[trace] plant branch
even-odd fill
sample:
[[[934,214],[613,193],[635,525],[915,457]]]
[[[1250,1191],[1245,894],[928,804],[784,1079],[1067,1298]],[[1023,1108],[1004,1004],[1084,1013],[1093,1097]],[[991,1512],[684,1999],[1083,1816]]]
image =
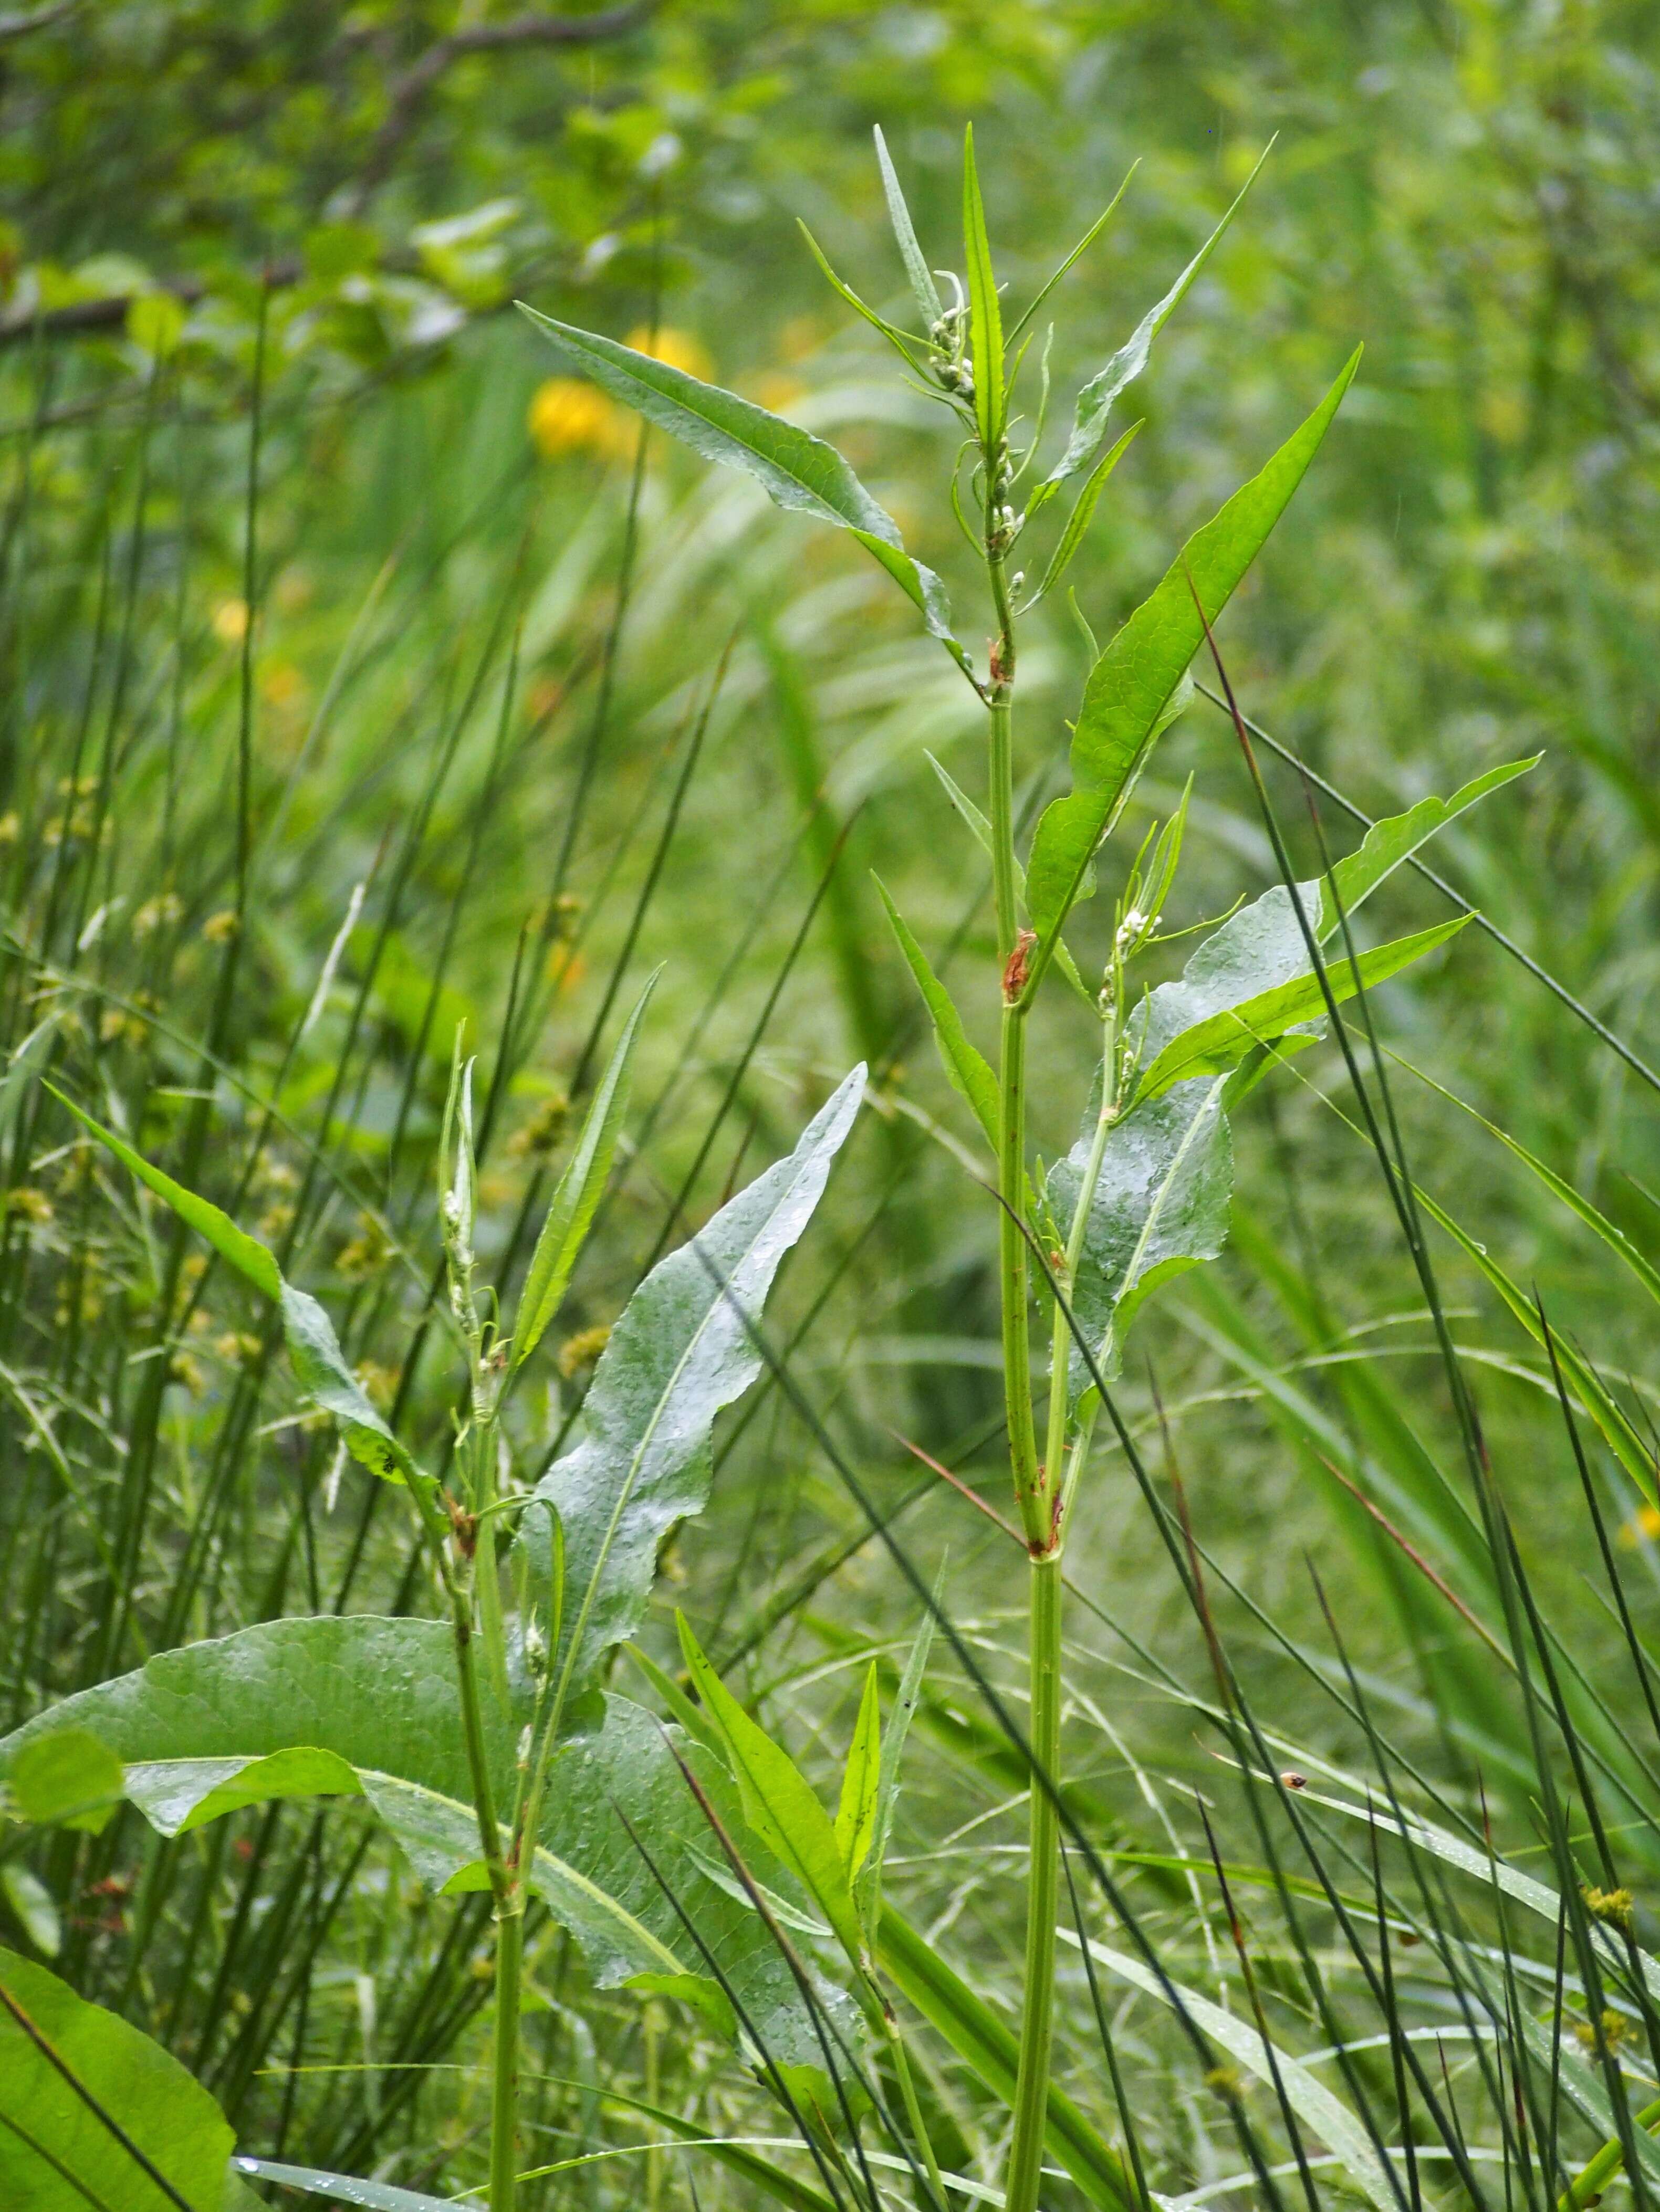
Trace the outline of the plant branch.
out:
[[[415,126],[427,97],[443,76],[459,61],[474,54],[534,47],[591,46],[624,37],[652,13],[653,0],[627,0],[625,3],[580,17],[531,13],[497,22],[476,23],[437,40],[390,88],[387,111],[350,198],[353,213],[359,211],[387,176],[397,156]]]

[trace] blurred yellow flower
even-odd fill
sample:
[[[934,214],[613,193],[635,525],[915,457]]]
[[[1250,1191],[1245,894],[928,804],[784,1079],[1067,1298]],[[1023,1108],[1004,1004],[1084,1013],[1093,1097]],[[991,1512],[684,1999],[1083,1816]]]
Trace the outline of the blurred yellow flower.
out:
[[[705,381],[713,380],[715,363],[705,345],[693,334],[671,326],[660,327],[654,334],[648,326],[641,325],[629,333],[625,342],[629,347],[669,366]]]
[[[249,611],[246,603],[240,598],[229,598],[220,601],[214,610],[211,620],[213,630],[221,641],[228,644],[240,643],[248,629]]]
[[[588,452],[610,458],[632,451],[631,422],[605,393],[588,382],[557,376],[543,382],[533,394],[526,417],[531,441],[544,459],[554,459],[573,453]]]
[[[805,396],[808,387],[800,379],[786,373],[774,370],[763,373],[753,380],[753,394],[757,403],[775,413],[783,412]]]
[[[1620,1541],[1626,1548],[1633,1548],[1644,1539],[1653,1540],[1660,1537],[1660,1511],[1651,1504],[1645,1503],[1638,1508],[1631,1521],[1623,1525],[1620,1531]]]

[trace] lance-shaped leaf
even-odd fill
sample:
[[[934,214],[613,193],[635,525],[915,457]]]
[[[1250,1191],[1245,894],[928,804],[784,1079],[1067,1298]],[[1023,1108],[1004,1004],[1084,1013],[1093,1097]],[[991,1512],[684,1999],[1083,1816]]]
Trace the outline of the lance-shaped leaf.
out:
[[[1265,465],[1192,538],[1152,596],[1128,619],[1098,659],[1086,684],[1071,749],[1073,791],[1052,802],[1039,822],[1027,871],[1028,901],[1034,927],[1045,941],[1059,928],[1079,892],[1098,842],[1158,731],[1160,719],[1205,637],[1199,607],[1213,625],[1265,541],[1311,461],[1359,363],[1358,349],[1320,405]]]
[[[1081,489],[1037,588],[1020,612],[1028,612],[1060,583],[1083,541],[1105,483],[1142,425],[1138,422],[1129,427],[1103,456]]]
[[[1329,885],[1322,884],[1323,903],[1318,933],[1323,939],[1339,927],[1342,914],[1352,914],[1366,896],[1441,830],[1483,798],[1531,769],[1542,756],[1539,755],[1495,768],[1466,784],[1447,799],[1428,796],[1402,814],[1374,823],[1359,848],[1336,863],[1333,870],[1338,901],[1334,903]]]
[[[786,1751],[771,1740],[727,1688],[697,1644],[683,1614],[676,1613],[680,1643],[693,1686],[721,1735],[727,1762],[738,1787],[748,1824],[781,1862],[789,1867],[856,1964],[863,1953],[862,1936],[835,1824]]]
[[[745,1390],[763,1364],[754,1333],[776,1271],[812,1218],[834,1160],[856,1116],[866,1078],[862,1064],[846,1079],[806,1131],[794,1152],[763,1172],[684,1247],[654,1267],[630,1299],[599,1362],[584,1407],[585,1436],[536,1486],[561,1517],[565,1547],[563,1628],[555,1662],[568,1715],[611,1648],[633,1632],[645,1613],[661,1540],[676,1522],[703,1510],[710,1478],[709,1437],[716,1415]]]
[[[879,878],[877,884],[896,936],[929,1012],[939,1059],[952,1085],[970,1107],[994,1153],[998,1146],[999,1100],[996,1079],[988,1062],[969,1040],[958,1010]]]
[[[909,212],[879,125],[875,127],[873,136],[891,222],[912,290],[928,332],[941,320],[942,308],[937,289],[918,241]]]
[[[933,1632],[934,1613],[926,1613],[906,1662],[888,1729],[879,1745],[879,1766],[874,1814],[868,1849],[854,1880],[854,1898],[867,1943],[874,1948],[879,1929],[883,1907],[883,1872],[897,1802],[903,1754],[910,1724],[920,1701]],[[933,1593],[938,1605],[944,1585],[945,1565],[943,1560]],[[873,1662],[873,1676],[879,1672]]]
[[[82,1998],[52,1973],[0,1948],[0,1985],[121,2133],[114,2133],[40,2050],[9,2009],[0,2005],[0,2200],[9,2212],[67,2212],[89,2205],[135,2212],[173,2212],[180,2201],[199,2212],[252,2212],[254,2199],[228,2168],[234,2135],[211,2096],[169,2052],[120,2017]]]
[[[844,1772],[835,1826],[835,1839],[845,1876],[851,1884],[864,1864],[873,1844],[881,1777],[881,1740],[878,1668],[873,1660],[868,1667]]]
[[[353,1615],[276,1621],[154,1657],[140,1670],[77,1694],[0,1742],[0,1778],[34,1740],[69,1726],[90,1731],[123,1762],[125,1796],[163,1835],[186,1833],[234,1809],[266,1802],[337,1796],[365,1798],[429,1887],[451,1894],[484,1887],[450,1630],[444,1623]],[[529,1880],[581,1948],[596,1984],[675,1995],[729,2030],[729,2006],[629,1831],[642,1838],[779,2063],[818,2066],[823,2055],[789,1969],[748,1903],[734,1901],[703,1869],[709,1833],[659,1723],[627,1699],[595,1701],[596,1727],[563,1741],[553,1759]],[[695,1743],[681,1749],[766,1884],[800,1905],[791,1873],[747,1830],[725,1768]],[[483,1686],[484,1743],[500,1803],[511,1802],[518,1731],[528,1712],[502,1713]],[[824,1997],[852,2026],[848,2001],[830,1991]]]
[[[1173,1085],[1190,1078],[1233,1067],[1256,1045],[1270,1042],[1321,1018],[1330,998],[1340,1004],[1359,990],[1381,983],[1455,937],[1473,917],[1465,915],[1359,954],[1355,959],[1334,956],[1327,961],[1325,988],[1315,975],[1307,971],[1230,1000],[1196,1023],[1186,1020],[1186,1009],[1157,1006],[1158,992],[1150,1000],[1137,1100],[1155,1100]],[[1219,992],[1225,987],[1219,963],[1204,980]],[[1184,1026],[1165,1042],[1164,1024],[1173,1018],[1184,1020]],[[1180,993],[1183,983],[1160,988]]]
[[[1137,1107],[1113,1127],[1107,1139],[1070,1300],[1103,1376],[1116,1373],[1123,1340],[1139,1307],[1161,1284],[1220,1253],[1226,1242],[1232,1190],[1232,1139],[1223,1109],[1224,1078],[1182,1083],[1151,1103]],[[1079,1194],[1095,1131],[1092,1115],[1079,1143],[1049,1173],[1049,1190],[1061,1219],[1069,1223]],[[1070,1358],[1069,1392],[1075,1398],[1092,1387],[1088,1367],[1074,1342]]]
[[[974,152],[972,125],[965,129],[964,163],[964,232],[970,306],[970,329],[976,417],[983,449],[993,454],[1003,433],[1005,411],[1004,350],[1000,305]]]
[[[235,1225],[222,1210],[169,1177],[74,1103],[54,1091],[61,1103],[141,1182],[204,1237],[243,1277],[278,1305],[287,1348],[302,1392],[337,1419],[351,1455],[387,1480],[400,1482],[426,1479],[371,1402],[345,1359],[331,1323],[319,1301],[285,1281],[270,1249]]]
[[[1179,980],[1156,988],[1134,1018],[1141,1071],[1138,1097],[1149,1100],[1177,1080],[1236,1065],[1256,1042],[1277,1042],[1295,1030],[1318,1034],[1326,1001],[1310,963],[1306,936],[1286,888],[1278,884],[1231,917],[1195,952]],[[1360,847],[1335,865],[1335,901],[1329,883],[1310,881],[1298,886],[1298,903],[1318,944],[1331,944],[1345,915],[1352,915],[1382,883],[1446,824],[1535,763],[1528,760],[1493,769],[1447,798],[1428,797],[1402,814],[1375,823]],[[1362,953],[1359,963],[1364,983],[1382,981],[1462,926],[1462,921]],[[1335,950],[1328,956],[1328,980],[1339,1002],[1353,994],[1356,983],[1347,956]]]
[[[604,390],[704,457],[752,477],[778,505],[849,531],[896,580],[923,615],[926,625],[966,671],[970,664],[951,629],[948,602],[939,576],[907,554],[897,526],[832,446],[755,404],[614,341],[539,314],[520,302],[522,313]]]
[[[1076,404],[1073,428],[1061,459],[1039,490],[1044,495],[1087,465],[1104,436],[1111,407],[1124,389],[1143,372],[1157,336],[1192,285],[1225,234],[1268,155],[1266,149],[1213,233],[1164,295],[1144,318],[1125,345],[1080,392]]]
[[[534,1348],[557,1311],[611,1171],[617,1140],[628,1103],[629,1066],[638,1030],[656,979],[654,975],[636,1002],[587,1113],[577,1144],[556,1188],[526,1275],[514,1328],[512,1361],[516,1369]]]

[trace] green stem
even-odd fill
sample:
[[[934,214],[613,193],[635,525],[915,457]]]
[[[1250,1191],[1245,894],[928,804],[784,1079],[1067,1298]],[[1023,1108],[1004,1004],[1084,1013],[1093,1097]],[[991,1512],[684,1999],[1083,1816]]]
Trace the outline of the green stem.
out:
[[[450,1606],[465,1743],[480,1842],[496,1916],[496,1993],[489,2212],[513,2212],[516,2194],[520,1974],[522,1959],[523,1887],[503,1861],[484,1731],[476,1656],[472,1593],[466,1570],[456,1572],[441,1518],[430,1498],[417,1493],[417,1504],[435,1551]]]
[[[514,2212],[518,2166],[518,2120],[520,2087],[520,2021],[524,1918],[522,1891],[517,1886],[507,1911],[497,1910],[496,1957],[496,2014],[494,2043],[489,2212]]]
[[[1624,2166],[1625,2154],[1622,2143],[1616,2139],[1605,2142],[1559,2197],[1558,2212],[1579,2212],[1579,2209],[1592,2204]],[[1654,2101],[1633,2115],[1633,2127],[1652,2131],[1660,2124],[1660,2100]]]
[[[900,2087],[913,2142],[923,2160],[935,2203],[943,2208],[947,2202],[941,2173],[916,2093],[905,2045],[891,2011],[885,2006],[883,2013],[884,2027]]]
[[[1037,1549],[1047,1549],[1051,1534],[1043,1470],[1038,1466],[1030,1369],[1027,1254],[1023,1226],[1025,1209],[1025,1022],[1018,1009],[1005,1005],[1000,1060],[999,1240],[1001,1328],[1006,1413],[1014,1486],[1028,1541]]]
[[[1012,2142],[1006,2187],[1006,2212],[1036,2212],[1049,2097],[1059,1876],[1059,1815],[1052,1792],[1058,1778],[1061,1688],[1062,1581],[1061,1556],[1052,1553],[1031,1560],[1030,1635],[1031,1779],[1024,1998]]]

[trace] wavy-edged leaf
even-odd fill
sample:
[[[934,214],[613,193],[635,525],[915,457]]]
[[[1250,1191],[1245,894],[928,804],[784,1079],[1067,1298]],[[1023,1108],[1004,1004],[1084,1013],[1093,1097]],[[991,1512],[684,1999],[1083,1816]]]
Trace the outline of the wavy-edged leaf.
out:
[[[1115,1976],[1169,2007],[1179,2004],[1201,2032],[1250,2072],[1280,2092],[1299,2120],[1314,2131],[1341,2160],[1353,2182],[1381,2212],[1398,2212],[1400,2197],[1366,2130],[1348,2107],[1282,2045],[1270,2045],[1251,2022],[1225,2009],[1194,1990],[1155,1974],[1146,1965],[1091,1940],[1090,1956]],[[1081,1948],[1075,1932],[1062,1926],[1057,1934],[1075,1948]]]
[[[351,1455],[385,1479],[397,1482],[426,1480],[373,1404],[347,1364],[327,1314],[317,1300],[285,1281],[269,1249],[236,1226],[222,1210],[168,1176],[71,1101],[54,1091],[61,1103],[141,1182],[199,1234],[242,1276],[278,1305],[288,1350],[302,1391],[337,1420]]]
[[[1073,792],[1053,801],[1039,822],[1028,866],[1028,895],[1033,925],[1045,940],[1061,925],[1115,809],[1152,742],[1162,714],[1205,637],[1195,593],[1207,622],[1214,623],[1270,532],[1312,459],[1359,364],[1358,349],[1319,405],[1268,462],[1188,543],[1154,592],[1122,625],[1095,664],[1086,684],[1071,748]]]
[[[1140,1306],[1162,1283],[1220,1254],[1227,1240],[1233,1182],[1232,1138],[1222,1103],[1225,1079],[1219,1077],[1184,1082],[1128,1115],[1108,1133],[1070,1303],[1103,1376],[1116,1374],[1125,1336]],[[1070,1220],[1081,1189],[1094,1135],[1093,1115],[1068,1157],[1049,1171],[1049,1192],[1062,1219]],[[1092,1387],[1088,1367],[1075,1344],[1070,1357],[1069,1391],[1076,1398]]]
[[[999,1097],[996,1079],[988,1062],[968,1039],[959,1013],[879,878],[876,882],[896,937],[928,1011],[940,1061],[952,1086],[969,1104],[994,1153],[998,1145]]]
[[[1186,294],[1226,231],[1272,148],[1272,140],[1213,231],[1164,297],[1146,314],[1126,343],[1098,375],[1082,387],[1076,404],[1074,426],[1061,459],[1044,483],[1056,487],[1087,465],[1101,441],[1112,404],[1128,385],[1143,372],[1156,337]]]
[[[647,1608],[660,1543],[671,1527],[704,1508],[710,1479],[709,1437],[716,1415],[749,1387],[763,1364],[752,1336],[778,1267],[806,1227],[863,1097],[863,1065],[851,1072],[806,1129],[793,1153],[767,1170],[719,1212],[689,1243],[660,1262],[639,1286],[611,1333],[584,1403],[585,1437],[538,1484],[535,1494],[553,1505],[564,1531],[565,1595],[561,1644],[554,1657],[569,1721],[574,1699],[593,1683],[606,1652],[635,1630]]]
[[[532,1351],[556,1313],[610,1174],[618,1133],[627,1110],[630,1062],[641,1021],[657,980],[654,974],[633,1008],[585,1118],[578,1142],[556,1188],[526,1274],[514,1327],[512,1360],[515,1369]]]
[[[951,630],[948,603],[939,578],[906,553],[897,526],[860,481],[842,456],[825,441],[755,404],[614,341],[544,316],[520,302],[521,313],[605,391],[707,459],[736,469],[757,480],[777,505],[850,531],[899,583],[923,614],[927,627],[966,670],[968,659]]]
[[[982,443],[988,454],[994,454],[1003,433],[1005,408],[1004,350],[1000,305],[974,152],[972,124],[965,128],[964,161],[964,235],[970,307],[970,332],[976,416]]]
[[[919,244],[900,183],[879,125],[874,128],[873,137],[890,220],[912,291],[929,331],[942,319],[943,309],[933,276]]]
[[[786,1751],[771,1739],[729,1692],[702,1650],[683,1614],[676,1614],[681,1647],[694,1687],[721,1735],[727,1765],[737,1784],[748,1826],[793,1872],[855,1964],[863,1952],[862,1936],[836,1826]]]
[[[209,1243],[242,1276],[272,1301],[280,1299],[283,1282],[276,1259],[265,1245],[242,1231],[219,1208],[172,1179],[50,1084],[51,1094],[131,1172]]]
[[[849,1883],[854,1883],[872,1850],[874,1840],[881,1777],[881,1737],[878,1668],[873,1660],[867,1669],[844,1772],[835,1824],[835,1838],[843,1872]]]
[[[227,2212],[250,2201],[228,2170],[234,2133],[210,2094],[160,2045],[112,2013],[84,2000],[49,1971],[0,1948],[0,1983],[70,2069],[183,2201],[203,2212]],[[84,2212],[88,2204],[112,2212],[172,2212],[175,2203],[53,2068],[5,2008],[0,2006],[0,2200],[9,2212]]]
[[[1154,1005],[1160,994],[1152,994],[1143,1051],[1146,1062],[1136,1094],[1138,1101],[1157,1099],[1174,1085],[1189,1078],[1232,1068],[1256,1045],[1270,1042],[1323,1017],[1329,997],[1339,1003],[1389,978],[1450,940],[1474,918],[1468,914],[1358,954],[1354,960],[1335,957],[1327,964],[1325,986],[1308,970],[1225,1004],[1160,1045],[1161,1020],[1168,1012]],[[1184,988],[1179,984],[1160,988],[1176,992]]]
[[[0,1742],[0,1776],[32,1740],[69,1725],[90,1730],[123,1761],[125,1795],[161,1834],[177,1836],[248,1804],[335,1796],[364,1798],[429,1887],[452,1894],[484,1887],[449,1627],[436,1621],[327,1616],[272,1622],[154,1657],[142,1669],[74,1696]],[[729,2006],[629,1832],[631,1823],[702,1934],[771,2052],[784,2065],[820,2065],[823,2054],[792,1977],[760,1917],[710,1880],[701,1863],[709,1835],[660,1723],[627,1699],[610,1696],[596,1705],[597,1725],[562,1742],[552,1761],[530,1881],[581,1947],[596,1984],[673,1994],[730,2030]],[[768,1885],[800,1901],[792,1876],[746,1829],[726,1768],[695,1742],[681,1749]],[[521,1714],[504,1715],[484,1689],[485,1750],[501,1802],[510,1802]],[[827,1990],[822,1999],[853,2022],[846,1998]]]

